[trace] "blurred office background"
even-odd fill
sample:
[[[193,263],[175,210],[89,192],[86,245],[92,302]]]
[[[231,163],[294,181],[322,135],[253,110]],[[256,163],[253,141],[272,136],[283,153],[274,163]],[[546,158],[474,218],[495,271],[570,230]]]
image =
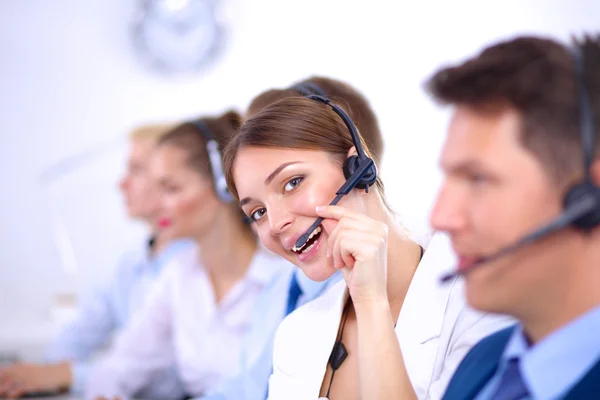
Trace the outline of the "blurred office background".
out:
[[[93,286],[112,271],[122,251],[143,238],[141,227],[127,221],[116,185],[125,164],[126,133],[138,123],[181,119],[234,106],[243,111],[252,97],[268,87],[282,87],[309,75],[320,74],[346,80],[367,95],[379,117],[386,145],[382,172],[389,198],[405,225],[417,235],[427,234],[427,216],[440,180],[437,159],[447,121],[447,112],[434,105],[422,90],[422,81],[442,64],[463,58],[494,40],[521,33],[542,33],[565,39],[572,33],[599,29],[600,2],[596,0],[416,1],[290,0],[119,0],[58,1],[2,0],[0,6],[0,180],[3,187],[0,205],[0,350],[30,351],[44,345],[77,304],[77,294]]]

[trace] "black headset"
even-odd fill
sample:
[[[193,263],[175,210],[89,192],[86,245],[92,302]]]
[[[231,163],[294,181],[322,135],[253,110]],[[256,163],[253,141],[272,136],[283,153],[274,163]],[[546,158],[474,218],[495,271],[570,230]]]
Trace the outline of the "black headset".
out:
[[[576,44],[572,50],[575,68],[575,79],[579,96],[580,130],[580,136],[585,175],[584,180],[573,185],[567,192],[563,200],[563,213],[549,223],[526,235],[514,243],[492,254],[481,259],[463,270],[450,273],[442,277],[442,282],[450,281],[458,275],[462,275],[488,262],[515,251],[528,244],[541,239],[569,226],[584,232],[589,232],[600,224],[600,187],[594,184],[591,175],[591,168],[594,160],[595,146],[595,135],[594,116],[585,80],[584,53],[585,42],[581,44]]]
[[[576,228],[588,232],[600,224],[600,187],[594,184],[591,175],[592,164],[594,160],[595,146],[595,133],[594,115],[591,102],[585,80],[585,60],[583,50],[580,46],[575,46],[573,53],[575,62],[576,79],[579,93],[580,123],[580,136],[583,155],[585,177],[583,182],[575,184],[567,193],[564,199],[565,214],[568,210],[582,209],[581,215],[572,217],[573,221],[570,223]]]
[[[377,169],[373,160],[367,156],[361,142],[359,132],[349,116],[342,108],[332,103],[318,85],[308,82],[293,85],[291,89],[308,98],[322,103],[329,106],[343,121],[350,133],[354,145],[358,154],[350,156],[346,159],[343,165],[343,170],[346,181],[338,190],[334,199],[329,205],[334,205],[338,203],[344,195],[346,195],[354,188],[363,189],[368,192],[370,186],[376,183],[377,175]],[[296,247],[298,248],[304,245],[313,231],[319,226],[323,219],[319,217],[305,233],[296,241]]]
[[[202,119],[198,119],[189,122],[204,138],[206,149],[209,159],[214,185],[214,189],[219,199],[224,203],[229,203],[233,201],[233,197],[229,191],[223,170],[221,155],[218,143],[215,136],[206,123]]]

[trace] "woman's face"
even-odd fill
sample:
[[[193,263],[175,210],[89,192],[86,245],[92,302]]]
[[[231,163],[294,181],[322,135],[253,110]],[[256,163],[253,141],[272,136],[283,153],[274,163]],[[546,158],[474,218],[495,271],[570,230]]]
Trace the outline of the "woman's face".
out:
[[[186,162],[187,154],[185,150],[167,144],[159,146],[153,155],[151,162],[151,172],[154,178],[159,185],[161,192],[161,204],[159,216],[157,223],[159,227],[164,234],[174,239],[187,237],[198,238],[208,232],[219,210],[220,203],[215,194],[210,180],[198,171],[191,168]]]
[[[132,218],[137,218],[153,222],[158,211],[159,203],[159,197],[157,189],[149,173],[149,164],[153,148],[155,144],[155,140],[151,138],[136,138],[131,140],[126,173],[118,184],[124,197],[128,214]]]
[[[294,248],[296,241],[314,222],[317,217],[315,207],[330,203],[345,180],[341,167],[327,152],[319,151],[261,147],[252,146],[239,149],[233,167],[233,178],[239,195],[241,208],[252,219],[259,237],[265,247],[298,266],[313,281],[322,281],[330,277],[335,271],[332,258],[327,256],[328,237],[337,224],[336,220],[326,220],[315,230],[312,238],[299,250]],[[348,195],[338,205],[358,210],[362,208],[355,190]]]

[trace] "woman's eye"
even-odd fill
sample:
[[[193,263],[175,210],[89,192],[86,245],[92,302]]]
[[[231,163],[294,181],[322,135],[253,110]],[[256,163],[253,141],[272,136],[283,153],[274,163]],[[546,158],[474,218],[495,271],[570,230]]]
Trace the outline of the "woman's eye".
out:
[[[262,218],[266,212],[266,210],[265,208],[261,208],[255,211],[250,214],[250,217],[252,221],[256,222]]]
[[[170,194],[174,194],[178,192],[179,192],[179,188],[177,186],[169,185],[164,185],[163,188],[164,192]]]
[[[469,177],[469,182],[473,185],[479,186],[488,182],[488,178],[486,176],[479,174],[474,174]]]
[[[296,177],[287,182],[284,188],[284,192],[288,192],[292,190],[298,185],[300,184],[300,182],[304,179],[301,177]]]

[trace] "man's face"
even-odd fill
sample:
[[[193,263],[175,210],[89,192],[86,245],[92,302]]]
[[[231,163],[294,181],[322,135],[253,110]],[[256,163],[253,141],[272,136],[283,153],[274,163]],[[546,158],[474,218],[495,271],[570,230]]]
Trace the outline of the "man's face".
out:
[[[448,233],[459,261],[459,269],[466,268],[484,256],[489,255],[510,244],[556,217],[562,210],[560,192],[551,180],[536,157],[522,145],[520,140],[521,120],[518,112],[507,107],[487,112],[459,105],[453,115],[441,156],[441,164],[445,177],[431,215],[431,222],[434,228]],[[468,301],[472,306],[481,310],[519,315],[524,307],[531,306],[569,276],[569,247],[565,232],[561,232],[477,268],[466,274],[466,292]]]

